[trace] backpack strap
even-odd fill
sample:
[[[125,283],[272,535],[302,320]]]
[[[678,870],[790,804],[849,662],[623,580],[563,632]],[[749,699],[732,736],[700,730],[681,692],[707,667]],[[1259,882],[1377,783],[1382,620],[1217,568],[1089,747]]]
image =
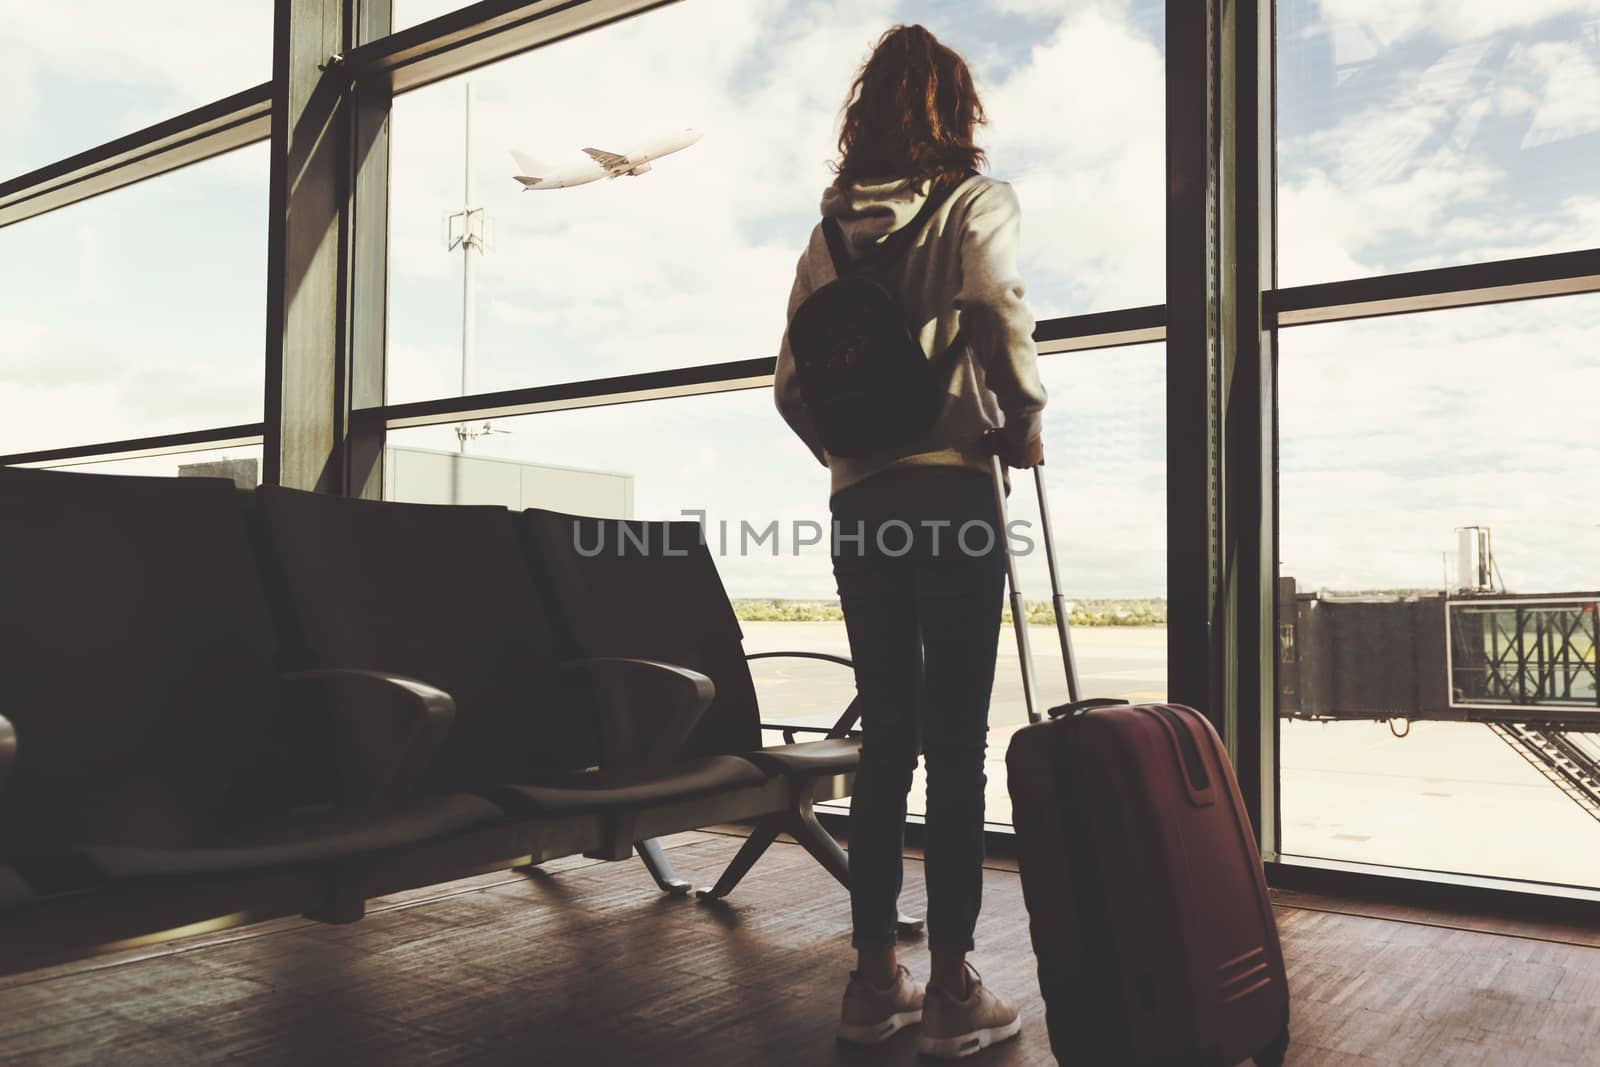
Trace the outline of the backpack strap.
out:
[[[878,267],[891,262],[901,254],[955,189],[977,172],[969,170],[928,197],[920,210],[910,223],[893,234],[873,251],[871,257],[871,267]],[[934,376],[941,386],[947,388],[953,379],[966,346],[962,331],[958,329],[943,353],[928,357]]]
[[[946,390],[953,381],[966,345],[962,330],[958,329],[945,350],[937,356],[930,357],[929,361],[935,380]]]
[[[896,259],[925,227],[933,216],[959,185],[965,182],[974,172],[969,171],[962,174],[958,180],[949,181],[926,198],[920,210],[907,225],[896,231],[872,250],[871,259],[875,265],[884,265]]]
[[[850,271],[851,262],[841,227],[835,218],[825,216],[822,221],[823,232],[835,270],[837,275],[842,277]]]

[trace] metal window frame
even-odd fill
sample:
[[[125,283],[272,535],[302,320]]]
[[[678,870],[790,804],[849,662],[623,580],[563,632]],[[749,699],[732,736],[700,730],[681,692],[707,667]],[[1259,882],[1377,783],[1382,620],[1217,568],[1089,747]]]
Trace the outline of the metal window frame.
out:
[[[0,228],[100,195],[269,138],[272,126],[272,82],[267,82],[0,183]]]
[[[1272,605],[1276,554],[1276,333],[1281,328],[1600,291],[1600,248],[1281,288],[1272,281],[1277,259],[1271,237],[1275,168],[1273,0],[1167,0],[1168,290],[1166,303],[1041,321],[1035,334],[1042,353],[1065,353],[1168,340],[1169,439],[1202,444],[1198,454],[1169,445],[1169,602],[1175,615],[1169,659],[1204,666],[1174,675],[1183,694],[1206,700],[1238,756],[1266,855],[1276,852],[1276,714],[1262,694],[1271,682],[1270,627],[1262,634],[1262,605]],[[384,404],[382,312],[387,268],[387,117],[394,96],[680,0],[485,0],[389,34],[387,0],[277,0],[276,35],[313,41],[313,22],[340,15],[343,50],[308,68],[275,59],[274,79],[0,183],[0,229],[263,140],[274,145],[269,307],[284,312],[296,283],[282,271],[296,232],[285,224],[285,161],[296,144],[295,131],[277,129],[294,80],[356,104],[336,109],[336,133],[351,150],[309,156],[338,219],[337,269],[317,272],[320,299],[336,313],[326,338],[329,354],[318,362],[284,351],[286,312],[268,315],[275,331],[263,359],[269,373],[264,422],[13,453],[0,464],[48,466],[261,444],[277,479],[286,428],[297,427],[305,454],[290,456],[296,482],[312,471],[327,490],[372,495],[385,432],[392,428],[765,387],[771,381],[772,359],[751,359],[396,405]],[[285,358],[303,374],[332,378],[309,392],[284,391]],[[1203,120],[1186,127],[1176,118],[1198,108]],[[1196,342],[1208,355],[1184,363]]]
[[[39,450],[0,456],[0,466],[37,467],[55,467],[182,454],[226,448],[261,445],[264,439],[262,422],[238,425]]]
[[[771,387],[775,370],[775,357],[761,357],[705,365],[674,367],[598,379],[575,380],[546,385],[422,401],[372,406],[353,413],[361,425],[383,424],[387,429],[413,428],[476,419],[492,419],[547,412]],[[1078,353],[1164,341],[1166,332],[1164,309],[1158,305],[1039,321],[1034,334],[1041,354]]]

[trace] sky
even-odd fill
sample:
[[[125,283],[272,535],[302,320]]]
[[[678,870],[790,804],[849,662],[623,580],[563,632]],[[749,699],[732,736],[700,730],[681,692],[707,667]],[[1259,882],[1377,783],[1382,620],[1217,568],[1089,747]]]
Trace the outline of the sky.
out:
[[[878,34],[895,21],[921,21],[970,60],[992,122],[981,133],[994,176],[1013,182],[1023,208],[1023,275],[1040,319],[1163,301],[1163,6],[1154,0],[688,0],[675,6],[400,97],[393,113],[389,398],[396,402],[457,394],[461,375],[461,255],[444,249],[444,216],[462,206],[464,82],[472,82],[472,202],[490,216],[493,246],[478,264],[473,390],[507,388],[775,354],[796,259],[814,221],[847,85]],[[1279,18],[1279,278],[1289,285],[1600,245],[1600,0],[1281,0]],[[1305,586],[1344,589],[1437,585],[1457,525],[1490,523],[1505,580],[1520,592],[1600,588],[1600,444],[1591,427],[1600,374],[1600,295],[1283,330],[1281,337],[1282,562]],[[262,144],[0,231],[0,453],[260,419],[268,156]],[[53,5],[0,1],[0,180],[268,78],[271,3],[165,0],[161,22],[146,25],[109,0]],[[479,454],[634,473],[636,515],[663,516],[702,507],[713,524],[826,519],[827,477],[757,391],[506,420],[472,447]],[[1069,594],[1159,597],[1164,591],[1164,345],[1046,356],[1048,481]],[[512,180],[511,147],[547,161],[581,163],[585,145],[616,151],[689,124],[706,138],[642,177],[525,195]],[[724,558],[725,580],[736,596],[831,596],[826,552]],[[451,429],[396,432],[395,444],[451,449]],[[400,26],[453,6],[396,0]],[[1047,589],[1037,557],[1023,573],[1030,596]]]

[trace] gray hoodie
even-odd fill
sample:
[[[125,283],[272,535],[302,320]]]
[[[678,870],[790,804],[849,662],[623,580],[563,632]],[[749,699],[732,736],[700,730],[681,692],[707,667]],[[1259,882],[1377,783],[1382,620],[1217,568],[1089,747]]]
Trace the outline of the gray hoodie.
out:
[[[821,445],[800,394],[786,330],[776,367],[775,394],[777,407],[796,434],[831,472],[833,493],[889,468],[923,465],[962,466],[985,472],[992,468],[981,441],[986,430],[1000,426],[1016,445],[1038,434],[1046,395],[1038,374],[1033,320],[1017,269],[1020,211],[1010,184],[976,175],[959,185],[936,210],[889,277],[928,355],[944,354],[959,330],[964,351],[956,360],[949,401],[938,423],[921,439],[884,453],[850,458],[828,455]],[[822,215],[838,219],[853,257],[911,221],[924,203],[926,187],[902,180],[829,187],[821,202]],[[788,318],[811,293],[836,277],[819,222],[799,260],[788,307]]]

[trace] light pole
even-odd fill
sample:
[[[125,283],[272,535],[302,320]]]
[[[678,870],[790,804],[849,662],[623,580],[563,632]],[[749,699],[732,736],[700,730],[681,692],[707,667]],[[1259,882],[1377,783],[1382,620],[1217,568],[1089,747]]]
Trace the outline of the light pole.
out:
[[[446,234],[448,251],[463,250],[463,262],[461,377],[461,396],[470,395],[471,371],[475,347],[475,251],[480,257],[484,252],[486,221],[484,209],[471,206],[471,82],[465,84],[464,122],[463,205],[461,210],[448,216]],[[472,431],[465,422],[455,425],[459,451],[464,455],[468,439],[490,432],[487,421],[480,431]]]

